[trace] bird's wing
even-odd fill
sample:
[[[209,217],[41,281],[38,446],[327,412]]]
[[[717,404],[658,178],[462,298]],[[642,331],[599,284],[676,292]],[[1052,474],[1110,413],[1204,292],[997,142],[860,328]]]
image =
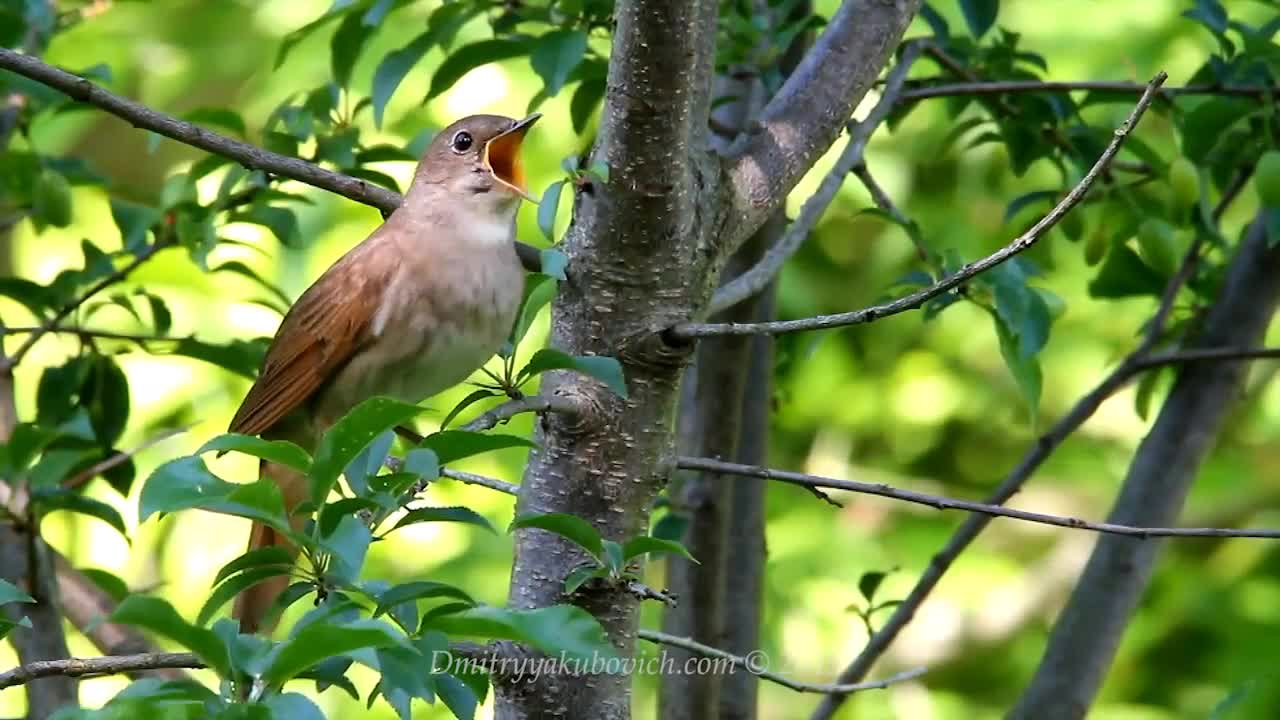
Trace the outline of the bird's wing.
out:
[[[286,315],[267,352],[262,371],[231,422],[229,431],[252,435],[261,434],[306,402],[359,351],[379,305],[390,272],[394,267],[395,253],[370,252],[377,240],[376,235],[344,256],[307,289]]]

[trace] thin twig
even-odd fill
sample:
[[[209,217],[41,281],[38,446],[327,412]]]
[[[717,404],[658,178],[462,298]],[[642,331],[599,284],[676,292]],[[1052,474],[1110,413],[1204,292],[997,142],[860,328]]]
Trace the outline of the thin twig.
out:
[[[61,326],[47,329],[42,326],[16,326],[5,328],[5,332],[11,334],[49,333],[72,335],[87,339],[96,339],[119,340],[140,343],[167,341],[177,342],[184,338],[165,335],[138,333],[130,333],[69,326]]]
[[[129,460],[137,454],[166,440],[186,432],[192,426],[186,426],[165,431],[130,450],[117,452],[92,465],[66,480],[63,484],[64,489],[74,489],[87,482],[93,478]]]
[[[460,482],[484,487],[514,496],[518,494],[519,486],[508,482],[493,478],[445,467],[440,470],[441,476]]]
[[[519,414],[552,412],[569,415],[577,415],[581,409],[575,401],[563,395],[533,395],[505,402],[487,411],[465,425],[461,429],[467,431],[477,432],[491,429],[509,420]]]
[[[120,674],[168,668],[200,669],[208,667],[192,653],[144,653],[130,655],[52,660],[34,662],[0,673],[0,689],[24,684],[37,679],[55,676],[82,677]]]
[[[883,689],[891,685],[915,679],[926,672],[925,668],[912,669],[877,681],[848,684],[821,684],[801,682],[767,670],[768,658],[757,651],[747,656],[739,656],[686,638],[646,629],[639,629],[638,637],[653,643],[675,647],[706,657],[722,659],[759,677],[799,692],[834,694],[843,695],[866,690]]]
[[[204,669],[209,667],[193,653],[176,653],[150,652],[125,655],[113,655],[89,658],[72,658],[33,662],[0,673],[0,689],[24,684],[37,679],[56,676],[77,677],[123,674],[162,669]],[[450,643],[448,650],[449,655],[468,660],[501,660],[501,654],[491,647],[469,642]]]
[[[780,334],[845,326],[871,322],[920,307],[933,298],[944,294],[960,286],[975,276],[996,266],[1031,247],[1082,199],[1119,150],[1148,107],[1168,75],[1160,71],[1152,81],[1124,123],[1115,132],[1111,142],[1089,171],[1053,209],[1031,228],[1008,245],[983,259],[967,264],[954,274],[929,287],[893,301],[855,311],[796,320],[755,323],[689,323],[675,326],[668,331],[676,338],[683,339],[730,335]]]
[[[1148,369],[1153,366],[1147,353],[1162,331],[1160,323],[1153,319],[1148,334],[1139,347],[1090,391],[1080,398],[1071,409],[1040,437],[990,495],[985,498],[985,504],[999,506],[1011,499],[1032,475],[1072,433],[1092,417],[1105,401],[1129,383],[1141,371],[1137,363],[1146,362]],[[951,566],[986,527],[993,516],[975,513],[964,521],[940,551],[934,555],[916,583],[885,623],[868,641],[863,649],[838,676],[839,682],[853,682],[865,676],[911,620]],[[811,716],[809,720],[829,720],[844,700],[840,695],[827,696]],[[1179,281],[1177,275],[1169,282],[1161,308],[1171,305]],[[1193,252],[1189,250],[1178,275],[1182,275],[1195,260]],[[1202,351],[1193,351],[1184,356],[1189,360],[1203,359]],[[1252,351],[1233,351],[1243,360]],[[1176,359],[1179,353],[1168,353],[1166,359]]]
[[[745,465],[707,458],[681,457],[676,460],[679,468],[779,481],[804,487],[831,488],[855,493],[868,494],[931,507],[940,510],[959,510],[996,517],[1002,517],[1040,524],[1093,531],[1101,533],[1145,538],[1158,537],[1199,537],[1280,539],[1280,529],[1262,528],[1233,529],[1229,528],[1176,528],[1138,527],[1102,522],[1093,522],[1071,517],[1020,510],[992,504],[896,488],[888,485],[838,479],[758,466]]]
[[[36,343],[46,334],[57,329],[62,321],[74,312],[96,294],[122,281],[137,268],[146,262],[161,250],[176,244],[170,239],[159,239],[135,255],[132,261],[103,278],[76,299],[61,308],[58,312],[29,334],[26,339],[11,356],[0,362],[0,372],[10,370],[17,365]],[[11,51],[0,48],[0,57]]]
[[[67,72],[27,55],[0,48],[0,67],[57,90],[77,101],[97,107],[128,122],[134,126],[232,160],[247,168],[298,181],[379,209],[385,216],[395,211],[403,201],[401,194],[362,179],[329,170],[301,159],[278,154],[217,133],[158,111],[109,91],[85,78]],[[531,271],[540,267],[540,250],[517,241],[516,249],[523,265]]]
[[[205,129],[192,123],[175,118],[113,93],[90,81],[47,64],[35,58],[6,49],[0,49],[0,67],[55,89],[80,102],[95,106],[127,121],[134,126],[236,161],[244,167],[294,179],[380,209],[388,213],[394,211],[402,202],[399,194],[366,181],[331,171],[300,159],[277,154]]]
[[[677,597],[665,589],[661,590],[651,587],[637,580],[632,579],[626,582],[625,588],[628,593],[640,600],[655,600],[671,608],[677,607],[678,603]]]
[[[900,96],[900,103],[905,104],[927,99],[963,96],[979,96],[1033,93],[1087,91],[1137,95],[1144,92],[1147,86],[1134,82],[1102,81],[1054,81],[1029,80],[1025,81],[984,81],[940,84],[903,90]],[[1164,87],[1158,91],[1162,96],[1201,95],[1234,96],[1264,98],[1280,91],[1280,87],[1251,85],[1243,86],[1201,85]]]
[[[850,124],[850,137],[844,150],[815,192],[805,201],[797,217],[778,240],[755,265],[718,289],[709,303],[708,314],[714,315],[757,294],[771,282],[785,263],[799,248],[834,200],[849,173],[864,163],[865,149],[871,137],[888,116],[911,68],[921,51],[921,43],[912,41],[904,44],[901,57],[888,77],[880,99],[864,120]]]

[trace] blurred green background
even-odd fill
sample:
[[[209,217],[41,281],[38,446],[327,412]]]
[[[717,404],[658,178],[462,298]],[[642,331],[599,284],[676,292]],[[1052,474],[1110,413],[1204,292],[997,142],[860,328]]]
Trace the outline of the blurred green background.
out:
[[[1067,301],[1042,358],[1045,382],[1039,417],[1029,419],[985,313],[962,303],[927,323],[916,313],[868,326],[783,340],[770,463],[774,466],[966,497],[980,498],[1013,466],[1035,437],[1132,347],[1152,300],[1091,300],[1080,250],[1055,232],[1032,256],[1049,270],[1038,283]],[[920,680],[852,698],[839,717],[933,719],[1000,717],[1030,677],[1052,620],[1093,544],[1085,533],[997,520],[949,574],[872,677],[919,665],[930,668]],[[1252,686],[1255,708],[1280,707],[1273,667],[1280,644],[1280,554],[1272,542],[1185,540],[1170,545],[1091,716],[1109,720],[1201,719],[1232,691]],[[175,114],[211,105],[237,108],[254,132],[273,107],[329,78],[328,29],[302,43],[279,70],[272,67],[282,37],[326,11],[326,0],[159,0],[108,4],[93,20],[55,38],[46,58],[74,70],[106,62],[114,91]],[[763,643],[773,669],[812,682],[829,682],[867,639],[860,623],[845,607],[858,600],[857,579],[864,571],[893,569],[880,597],[902,597],[963,516],[870,498],[848,497],[840,511],[795,488],[774,487],[769,497],[768,580]],[[1045,162],[1014,178],[999,144],[938,151],[953,123],[937,100],[873,140],[867,162],[935,249],[955,248],[968,259],[1002,246],[1035,218],[1026,211],[1004,222],[1004,206],[1022,192],[1057,187],[1059,175]],[[1169,1],[1021,0],[1003,6],[998,23],[1048,59],[1052,79],[1147,80],[1161,68],[1181,85],[1215,47],[1209,33],[1178,16],[1187,4]],[[46,537],[79,566],[110,570],[138,590],[160,593],[190,618],[198,609],[218,568],[244,550],[246,522],[194,512],[136,526],[131,546],[107,526],[62,513],[45,522]],[[871,202],[850,180],[816,232],[782,275],[779,308],[788,318],[872,304],[917,261],[904,232],[859,211]],[[1267,366],[1258,365],[1248,394],[1196,485],[1183,518],[1186,525],[1280,525],[1280,480],[1275,477],[1280,398]],[[135,446],[176,423],[189,430],[139,454],[139,477],[223,430],[248,383],[195,360],[149,356],[121,344],[134,410],[122,447]],[[1131,389],[1110,400],[1050,461],[1013,503],[1019,507],[1089,518],[1103,518],[1147,423],[1136,415]],[[84,156],[125,198],[154,202],[164,177],[203,156],[88,108],[41,122],[31,142],[40,153]],[[425,523],[374,547],[365,575],[445,580],[490,603],[504,603],[512,541],[471,529]],[[380,221],[375,210],[290,183],[316,202],[300,210],[305,249],[286,250],[260,226],[232,224],[223,234],[249,246],[220,246],[216,259],[240,259],[274,280],[292,297]],[[169,253],[137,272],[134,281],[169,300],[176,334],[217,341],[269,335],[280,317],[252,301],[263,294],[247,279],[205,275],[181,253]],[[365,119],[364,137],[397,144],[473,111],[521,115],[539,85],[524,58],[478,69],[442,97],[420,104],[442,52],[434,50],[394,95],[381,132]],[[79,262],[82,237],[113,249],[119,243],[103,191],[77,188],[74,225],[38,236],[23,222],[11,236],[14,273],[41,283]],[[559,161],[585,147],[569,123],[567,92],[549,102],[525,152],[534,193],[561,176]],[[429,5],[401,10],[371,41],[354,73],[356,92],[367,92],[375,63],[419,33]],[[76,351],[75,339],[43,340],[17,372],[19,413],[30,416],[39,370]],[[433,490],[443,504],[467,504],[503,528],[513,515],[511,498],[442,481]],[[763,718],[802,718],[819,698],[763,683],[760,702]],[[1152,112],[1138,134],[1168,160],[1178,149],[1171,121]],[[525,454],[506,450],[464,468],[518,482]],[[381,703],[370,710],[331,689],[319,700],[333,717],[394,717]],[[84,681],[84,703],[98,705],[124,686],[121,677]],[[253,463],[230,455],[210,464],[226,478],[250,479]],[[90,489],[136,524],[136,498],[121,498],[103,483]],[[1223,226],[1233,238],[1255,207],[1251,194],[1234,207]],[[638,679],[636,716],[653,716],[655,680]],[[1085,111],[1097,124],[1118,125],[1128,106],[1096,105]],[[106,309],[95,318],[98,328],[135,329],[128,314]],[[828,156],[791,196],[794,211],[835,158]],[[431,402],[426,428],[468,391],[465,386]],[[543,244],[531,205],[521,215],[521,238]],[[22,693],[0,692],[0,716],[21,714]],[[406,184],[412,165],[389,162],[382,169]],[[72,632],[73,655],[96,655],[94,647]],[[3,305],[7,323],[28,324],[19,307]],[[462,39],[486,37],[484,21],[466,26]],[[417,718],[448,718],[444,710],[421,705]],[[545,316],[526,347],[544,342]],[[216,193],[217,174],[201,182],[202,193]],[[937,2],[938,10],[955,19],[954,3]],[[4,644],[0,668],[17,661]],[[647,608],[645,623],[657,627],[657,609]],[[650,569],[660,586],[661,563]]]

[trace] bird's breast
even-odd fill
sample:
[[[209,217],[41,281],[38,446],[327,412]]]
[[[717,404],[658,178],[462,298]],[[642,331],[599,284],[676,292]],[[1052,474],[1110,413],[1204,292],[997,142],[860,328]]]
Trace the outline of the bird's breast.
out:
[[[505,245],[416,259],[406,258],[391,276],[370,324],[368,341],[360,353],[339,373],[322,400],[322,413],[334,421],[357,403],[376,394],[389,396],[415,404],[465,380],[496,353],[508,336],[521,302],[524,274],[509,242]]]

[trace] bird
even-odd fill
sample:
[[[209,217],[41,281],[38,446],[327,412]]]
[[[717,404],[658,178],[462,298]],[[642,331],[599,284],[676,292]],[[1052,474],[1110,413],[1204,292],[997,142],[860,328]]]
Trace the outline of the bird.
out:
[[[229,431],[314,448],[322,434],[360,402],[378,395],[416,404],[464,380],[494,355],[510,333],[522,300],[524,271],[515,250],[516,218],[521,200],[533,200],[526,187],[520,149],[526,134],[541,115],[535,114],[521,120],[495,115],[472,115],[458,120],[435,135],[423,154],[402,203],[376,230],[327,269],[288,310],[268,347],[261,370],[230,423]],[[270,633],[266,613],[288,584],[288,576],[274,576],[240,592],[232,612],[244,633]],[[263,460],[259,473],[279,485],[286,510],[291,512],[309,496],[307,477],[293,468]],[[255,523],[250,534],[249,550],[281,545],[295,556],[297,551],[285,536],[265,524]],[[296,531],[304,528],[307,517],[291,513],[290,521]]]

